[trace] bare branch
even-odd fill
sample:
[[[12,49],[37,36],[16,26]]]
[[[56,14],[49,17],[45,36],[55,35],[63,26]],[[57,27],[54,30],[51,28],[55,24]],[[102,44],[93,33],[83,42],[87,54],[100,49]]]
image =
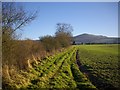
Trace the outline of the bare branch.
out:
[[[2,11],[2,21],[3,35],[4,33],[7,29],[8,28],[13,28],[11,29],[12,31],[11,30],[10,35],[16,31],[17,30],[21,28],[27,24],[28,24],[36,18],[37,14],[37,12],[36,12],[32,14],[30,14],[23,9],[23,7],[17,6],[15,6],[15,3],[10,2],[6,2],[2,4],[2,8],[3,6]]]

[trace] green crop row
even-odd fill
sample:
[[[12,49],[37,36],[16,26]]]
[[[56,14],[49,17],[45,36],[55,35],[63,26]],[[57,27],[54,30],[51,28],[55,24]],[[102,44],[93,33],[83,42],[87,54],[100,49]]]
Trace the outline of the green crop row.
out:
[[[82,64],[93,76],[97,78],[97,80],[103,83],[106,83],[113,86],[113,87],[117,87],[119,86],[119,82],[118,78],[120,78],[119,74],[118,59],[118,46],[116,45],[87,45],[89,46],[85,45],[87,46],[79,46],[79,53],[80,59],[79,59]],[[108,87],[110,86],[105,86]]]

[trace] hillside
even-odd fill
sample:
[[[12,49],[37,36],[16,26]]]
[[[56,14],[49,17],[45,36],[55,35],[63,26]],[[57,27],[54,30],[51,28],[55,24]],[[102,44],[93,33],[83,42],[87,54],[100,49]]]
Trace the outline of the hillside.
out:
[[[120,43],[120,39],[119,42],[117,37],[110,37],[99,35],[88,34],[84,33],[85,34],[78,35],[73,37],[73,41],[74,40],[76,44],[87,43],[109,43],[113,44],[116,43]]]

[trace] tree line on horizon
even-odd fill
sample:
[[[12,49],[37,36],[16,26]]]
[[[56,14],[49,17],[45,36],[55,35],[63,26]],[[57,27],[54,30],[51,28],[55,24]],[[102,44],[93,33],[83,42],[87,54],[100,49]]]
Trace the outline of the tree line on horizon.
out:
[[[57,23],[56,26],[57,28],[54,36],[47,35],[42,37],[39,37],[39,40],[43,45],[46,51],[50,52],[50,51],[59,49],[60,48],[69,47],[67,46],[71,45],[72,37],[72,33],[71,33],[73,30],[72,26],[70,24],[62,23]]]

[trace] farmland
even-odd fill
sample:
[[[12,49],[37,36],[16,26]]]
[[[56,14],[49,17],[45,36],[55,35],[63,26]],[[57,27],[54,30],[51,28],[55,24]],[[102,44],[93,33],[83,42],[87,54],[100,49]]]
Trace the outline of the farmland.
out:
[[[30,89],[50,88],[64,88],[83,89],[95,89],[95,90],[107,88],[117,88],[119,85],[119,79],[118,81],[119,76],[118,57],[118,45],[74,45],[76,46],[71,46],[62,52],[60,52],[54,55],[44,58],[37,63],[35,63],[35,62],[31,64],[32,66],[27,72],[25,71],[20,71],[20,73],[16,75],[17,74],[13,75],[13,77],[10,83],[11,88]],[[17,82],[16,78],[14,81],[14,77],[15,77],[19,80]]]
[[[104,87],[105,88],[109,88],[118,87],[119,85],[119,79],[118,81],[119,75],[118,58],[118,46],[116,45],[89,45],[87,46],[81,46],[79,47],[79,51],[80,61],[83,67],[86,68],[88,75],[91,80],[92,82],[93,80],[94,85],[96,85],[100,88]],[[83,71],[85,71],[84,69]]]

